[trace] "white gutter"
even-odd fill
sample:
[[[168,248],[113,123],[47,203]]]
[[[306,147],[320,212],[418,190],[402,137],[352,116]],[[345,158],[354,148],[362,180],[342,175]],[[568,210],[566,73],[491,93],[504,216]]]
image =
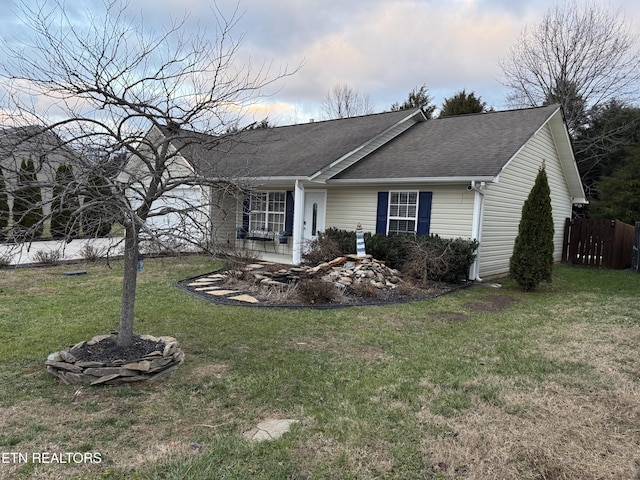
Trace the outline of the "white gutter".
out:
[[[342,185],[383,184],[385,185],[394,184],[462,184],[474,182],[498,183],[498,177],[492,176],[458,177],[450,176],[452,177],[415,177],[393,178],[378,178],[356,179],[330,179],[325,183],[332,185]]]

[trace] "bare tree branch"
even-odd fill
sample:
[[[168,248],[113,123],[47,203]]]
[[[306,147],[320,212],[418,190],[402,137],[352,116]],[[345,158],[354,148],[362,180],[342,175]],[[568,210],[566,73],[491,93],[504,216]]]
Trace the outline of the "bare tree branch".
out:
[[[69,15],[62,0],[32,2],[23,0],[22,16],[32,35],[19,43],[4,44],[9,60],[0,66],[0,87],[5,89],[2,110],[5,126],[38,125],[40,134],[52,135],[57,139],[56,152],[65,152],[66,156],[38,154],[40,168],[49,172],[38,177],[39,188],[52,189],[55,182],[55,169],[63,162],[72,166],[75,178],[62,190],[66,195],[77,194],[81,200],[70,221],[75,222],[92,212],[120,222],[125,232],[125,269],[118,343],[125,346],[132,341],[137,270],[136,265],[142,240],[168,245],[181,238],[186,242],[204,244],[210,239],[204,227],[211,224],[211,206],[221,198],[214,191],[240,192],[247,188],[247,179],[209,172],[205,175],[186,163],[175,146],[178,140],[181,149],[207,140],[206,148],[220,148],[219,135],[232,125],[280,79],[296,72],[286,67],[274,73],[270,64],[264,63],[256,68],[249,63],[239,64],[238,59],[242,37],[235,39],[232,33],[241,17],[237,9],[227,16],[217,7],[212,8],[210,18],[201,21],[212,30],[200,29],[191,33],[187,27],[189,17],[171,21],[159,31],[150,30],[139,15],[133,14],[124,0],[105,0],[101,7],[86,11],[82,23]],[[32,140],[38,136],[22,136],[6,153],[13,163],[3,161],[2,168],[18,174],[21,151],[38,155]],[[186,197],[171,193],[182,187],[194,187],[199,195]],[[182,227],[169,229],[165,221],[168,216],[179,220],[173,223]],[[51,204],[50,194],[41,204]]]
[[[638,35],[620,10],[611,9],[610,5],[572,0],[560,3],[549,9],[540,24],[524,30],[507,57],[501,63],[503,74],[502,82],[509,90],[508,100],[514,107],[529,107],[558,103],[562,106],[569,132],[573,139],[574,151],[588,196],[591,189],[592,171],[604,159],[623,146],[637,128],[636,124],[618,125],[613,129],[593,129],[599,115],[612,104],[632,104],[640,100],[640,52],[638,48]]]
[[[325,119],[334,119],[351,117],[373,113],[373,107],[372,102],[369,96],[360,94],[358,91],[344,84],[336,84],[325,96],[321,104],[321,110]]]

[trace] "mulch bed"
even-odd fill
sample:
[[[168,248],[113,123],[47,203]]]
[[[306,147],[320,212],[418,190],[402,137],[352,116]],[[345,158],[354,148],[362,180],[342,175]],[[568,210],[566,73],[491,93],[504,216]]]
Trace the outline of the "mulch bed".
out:
[[[134,335],[132,345],[125,347],[118,346],[116,337],[108,337],[94,344],[90,344],[86,343],[80,346],[73,348],[70,352],[79,361],[97,361],[106,363],[110,363],[119,360],[132,360],[141,358],[155,351],[163,351],[165,344],[161,341],[156,342],[151,340],[143,339],[138,335]]]
[[[258,299],[260,303],[248,304],[222,296],[214,296],[201,291],[197,291],[196,287],[188,285],[199,278],[222,272],[218,271],[180,281],[176,284],[179,288],[196,297],[215,304],[261,308],[305,308],[322,309],[343,308],[357,306],[372,306],[405,303],[433,298],[473,285],[472,281],[459,284],[451,284],[440,282],[433,282],[426,286],[417,286],[413,285],[409,288],[404,288],[400,290],[387,290],[374,297],[363,297],[351,294],[347,291],[341,295],[339,299],[328,303],[311,303],[300,297],[280,298],[276,295],[270,296],[265,288],[254,284],[248,283],[241,285],[236,284],[228,285],[221,283],[220,287],[241,291]]]

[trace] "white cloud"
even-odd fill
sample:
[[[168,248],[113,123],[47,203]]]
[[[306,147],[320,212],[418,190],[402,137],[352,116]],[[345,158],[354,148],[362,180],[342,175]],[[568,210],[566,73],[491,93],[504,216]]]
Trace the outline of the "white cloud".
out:
[[[344,83],[371,97],[378,110],[388,108],[392,103],[404,100],[411,89],[426,83],[438,106],[447,97],[464,88],[474,92],[496,108],[504,107],[504,90],[497,80],[500,74],[499,60],[505,56],[525,24],[536,24],[554,0],[371,0],[362,3],[340,0],[240,0],[218,0],[217,5],[228,18],[237,8],[241,16],[234,32],[235,40],[244,34],[240,61],[250,58],[253,65],[271,64],[273,73],[286,66],[294,68],[304,61],[304,67],[293,76],[282,79],[266,93],[273,94],[253,109],[258,120],[267,116],[281,124],[292,120],[305,121],[316,115],[324,94],[337,83]],[[214,30],[211,0],[154,0],[131,0],[131,5],[148,26],[166,23],[170,15],[179,18],[189,13],[188,27]],[[620,5],[629,18],[640,29],[640,4],[635,0],[622,0]],[[6,14],[0,21],[0,31],[18,32],[15,19]],[[79,0],[72,5],[78,8],[93,5],[93,0]],[[9,12],[8,0],[0,0],[4,12]]]

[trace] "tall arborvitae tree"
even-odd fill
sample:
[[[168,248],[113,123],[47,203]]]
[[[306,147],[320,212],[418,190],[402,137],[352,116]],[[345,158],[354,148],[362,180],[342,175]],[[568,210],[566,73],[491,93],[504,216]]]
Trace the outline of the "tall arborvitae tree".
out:
[[[13,216],[13,230],[15,240],[22,241],[41,236],[43,231],[43,221],[42,198],[41,190],[38,184],[37,177],[33,161],[29,160],[22,160],[18,176],[17,188],[14,193]]]
[[[0,241],[7,239],[7,230],[9,222],[10,212],[8,202],[8,197],[6,189],[6,185],[3,174],[0,168]]]
[[[66,165],[62,165],[56,170],[55,184],[53,190],[53,198],[51,206],[51,235],[55,238],[66,238],[70,239],[79,236],[79,223],[73,219],[79,207],[79,201],[78,196],[73,187],[75,182],[72,167]]]
[[[510,274],[525,291],[533,290],[543,281],[552,281],[554,242],[554,230],[550,192],[547,175],[543,165],[539,170],[536,180],[528,197],[523,206],[519,229],[510,263]]]
[[[82,221],[84,235],[94,238],[100,238],[108,236],[115,222],[114,212],[111,206],[110,198],[113,194],[106,177],[102,175],[94,174],[88,180],[85,191]]]

